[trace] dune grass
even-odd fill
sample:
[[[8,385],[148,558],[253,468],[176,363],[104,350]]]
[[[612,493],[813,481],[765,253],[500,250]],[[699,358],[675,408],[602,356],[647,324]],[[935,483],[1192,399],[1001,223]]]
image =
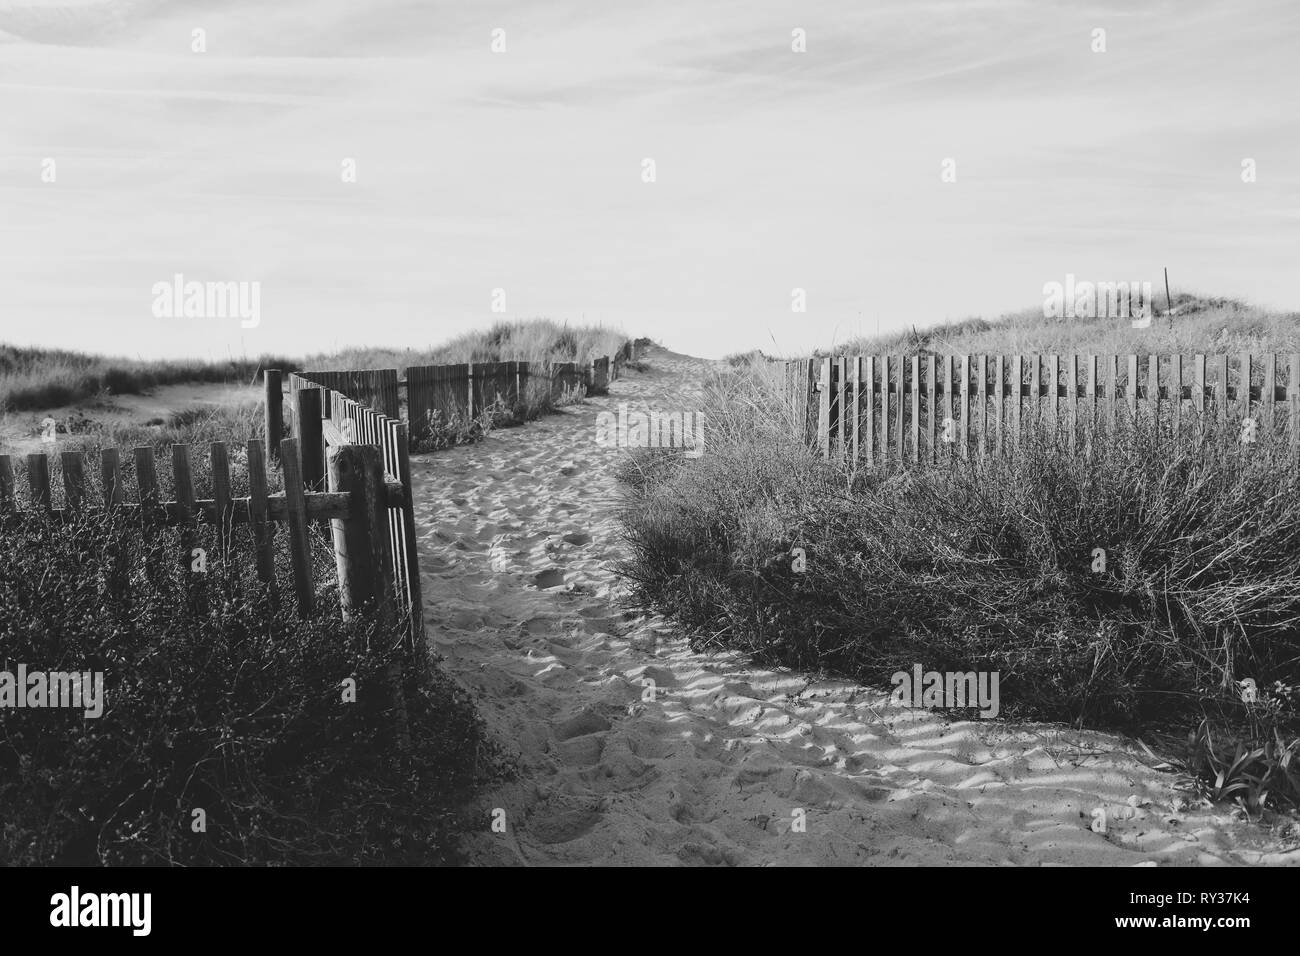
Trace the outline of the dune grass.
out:
[[[303,366],[307,368],[368,368],[397,367],[401,375],[409,366],[508,361],[526,361],[532,363],[589,362],[593,359],[615,354],[628,338],[620,329],[586,325],[576,326],[544,319],[526,321],[498,322],[487,330],[465,333],[441,345],[407,349],[371,348],[353,348],[309,357]]]
[[[683,621],[699,646],[740,647],[761,662],[836,673],[885,688],[899,670],[999,671],[1002,717],[1117,729],[1159,741],[1183,755],[1191,774],[1214,796],[1240,796],[1255,809],[1300,800],[1300,485],[1293,452],[1285,442],[1266,439],[1243,452],[1235,426],[1223,435],[1212,426],[1176,446],[1139,421],[1096,433],[1089,450],[1067,453],[1056,431],[1035,430],[1014,458],[959,461],[935,467],[869,472],[823,461],[796,439],[778,383],[761,365],[720,372],[707,391],[708,452],[693,462],[672,451],[648,451],[630,460],[622,475],[632,490],[622,518],[633,555],[623,569],[641,600]],[[1239,681],[1254,680],[1259,698],[1246,702]],[[806,553],[806,570],[794,568],[794,548]],[[1105,571],[1095,570],[1098,548],[1105,552]]]
[[[236,526],[227,539],[228,557],[213,526],[201,526],[195,544],[207,554],[199,573],[177,528],[143,531],[131,520],[91,510],[66,523],[38,517],[20,491],[20,514],[0,514],[0,660],[7,669],[103,671],[110,705],[98,720],[57,710],[0,709],[0,863],[27,865],[205,865],[442,864],[458,862],[459,809],[496,760],[471,700],[423,653],[408,665],[403,697],[412,746],[405,750],[394,740],[394,713],[376,692],[404,634],[341,618],[333,547],[315,529],[309,538],[318,612],[305,622],[295,612],[287,534],[275,534],[275,585],[270,589],[255,578],[247,525]],[[159,426],[111,426],[60,442],[60,449],[96,454],[101,447],[154,446],[162,497],[177,498],[166,451],[173,442],[191,444],[196,497],[213,494],[206,443],[225,440],[230,446],[232,495],[249,494],[245,441],[263,436],[261,407],[252,405],[178,411]],[[134,460],[128,453],[120,459],[129,499],[136,500]],[[62,506],[62,460],[51,457],[54,505]],[[91,457],[87,501],[104,500]],[[357,704],[345,703],[340,689],[345,678],[358,681]],[[194,809],[204,810],[206,833],[191,830]],[[17,489],[26,489],[25,460],[15,461]],[[272,494],[282,488],[282,473],[267,473]]]
[[[142,394],[160,386],[196,382],[248,383],[265,367],[283,370],[398,368],[401,375],[411,365],[459,364],[468,362],[523,361],[537,364],[587,361],[616,353],[628,337],[619,330],[587,325],[575,326],[542,319],[527,321],[499,322],[484,331],[466,333],[438,346],[400,349],[373,347],[350,348],[298,358],[271,356],[216,363],[185,359],[148,361],[92,355],[62,350],[17,347],[0,344],[0,413],[51,409],[81,403],[104,396]],[[523,416],[528,419],[547,410],[542,407]],[[463,423],[470,430],[474,423]]]
[[[397,640],[364,622],[344,621],[322,570],[333,556],[317,553],[320,612],[308,621],[255,581],[242,548],[223,559],[211,533],[200,539],[209,556],[204,573],[194,573],[175,529],[144,536],[126,519],[91,511],[69,522],[6,518],[0,536],[0,658],[7,670],[101,672],[105,706],[97,718],[69,709],[0,707],[0,865],[282,865],[443,864],[458,862],[459,811],[492,753],[470,700],[433,666],[411,672],[403,697],[412,746],[403,748],[393,732],[395,713],[382,688]],[[280,595],[292,594],[280,554]],[[356,703],[343,697],[346,680],[356,680]]]
[[[1300,352],[1300,314],[1274,312],[1234,300],[1175,292],[1172,299],[1178,314],[1166,316],[1160,307],[1147,329],[1134,329],[1129,319],[1113,318],[1082,319],[1078,318],[1044,319],[1041,306],[991,320],[977,318],[874,337],[855,338],[834,347],[835,354],[919,353],[940,355],[1013,354],[1150,354],[1270,352],[1285,353]]]
[[[148,361],[100,356],[61,350],[22,348],[0,344],[0,411],[29,411],[61,407],[94,398],[102,394],[142,394],[163,385],[196,382],[249,382],[261,367],[292,369],[299,367],[290,360],[269,356],[218,363],[190,360],[166,360]]]

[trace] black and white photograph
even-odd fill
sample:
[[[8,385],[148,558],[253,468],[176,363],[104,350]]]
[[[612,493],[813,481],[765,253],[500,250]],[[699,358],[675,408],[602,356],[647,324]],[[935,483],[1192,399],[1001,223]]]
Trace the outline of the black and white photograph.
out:
[[[1300,866],[1300,8],[1283,0],[655,0],[0,0],[0,868],[35,901],[0,903],[7,925],[182,940],[183,888],[265,899],[318,886],[325,912],[400,869],[707,868],[981,868],[958,896],[973,908],[1010,895],[1060,943],[1077,932],[1044,907],[1077,901],[1079,930],[1113,938],[1178,928],[1224,941],[1286,923],[1281,870]],[[869,875],[898,906],[924,898],[919,887]]]

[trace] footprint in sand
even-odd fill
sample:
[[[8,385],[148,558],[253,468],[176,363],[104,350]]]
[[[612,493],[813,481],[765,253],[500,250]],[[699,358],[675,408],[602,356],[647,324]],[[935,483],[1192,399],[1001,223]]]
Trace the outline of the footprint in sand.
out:
[[[564,573],[558,569],[548,569],[534,575],[533,582],[537,588],[544,590],[563,586],[564,582]]]
[[[629,604],[615,564],[630,553],[618,534],[616,457],[579,452],[591,444],[587,415],[562,414],[460,451],[454,469],[435,456],[412,464],[424,521],[419,540],[430,631],[449,670],[483,701],[482,716],[508,751],[517,754],[522,776],[484,796],[488,806],[512,806],[514,846],[509,862],[564,865],[741,864],[761,863],[841,865],[871,861],[922,864],[1013,862],[1098,866],[1157,860],[1162,863],[1300,864],[1300,849],[1253,848],[1209,812],[1170,825],[1154,817],[1114,825],[1108,838],[1076,839],[1081,810],[1114,805],[1133,792],[1163,794],[1170,782],[1131,756],[1125,743],[1106,735],[1018,727],[1003,733],[994,765],[972,769],[970,759],[988,760],[984,724],[942,722],[924,711],[913,717],[886,709],[888,692],[784,669],[769,672],[736,653],[695,648],[669,621]],[[654,349],[655,375],[629,371],[593,409],[627,398],[648,406],[681,407],[699,403],[712,365]],[[476,862],[503,860],[501,836],[483,831],[465,836],[466,852]],[[808,810],[808,835],[791,837],[791,807]],[[490,547],[475,540],[491,526],[509,536]],[[645,681],[655,681],[654,702],[645,699]],[[551,542],[560,546],[555,559],[544,551]]]

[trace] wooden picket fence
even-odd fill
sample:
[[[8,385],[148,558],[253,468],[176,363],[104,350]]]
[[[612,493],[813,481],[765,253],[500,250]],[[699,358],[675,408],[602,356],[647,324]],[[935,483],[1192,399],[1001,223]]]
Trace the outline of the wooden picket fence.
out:
[[[384,509],[385,548],[369,545],[375,556],[375,566],[384,578],[385,595],[389,587],[397,603],[409,616],[413,646],[418,647],[423,634],[423,614],[409,458],[409,441],[406,422],[383,413],[332,388],[323,388],[313,379],[292,372],[289,384],[293,411],[292,420],[296,440],[300,443],[301,483],[311,489],[334,484],[334,460],[340,452],[352,446],[374,449],[383,479],[404,491],[388,501]],[[369,396],[395,408],[396,376],[340,373],[338,378],[321,376],[337,383],[364,382]],[[267,374],[268,410],[271,404],[273,377]],[[286,487],[290,474],[285,470]]]
[[[170,450],[174,500],[163,499],[154,449],[148,446],[133,448],[134,500],[130,500],[119,449],[102,449],[97,476],[88,477],[83,453],[65,450],[58,459],[62,474],[61,502],[55,499],[50,458],[43,452],[26,456],[26,501],[19,494],[12,457],[0,454],[0,510],[65,522],[86,509],[108,510],[138,522],[143,535],[156,526],[183,528],[181,561],[188,564],[200,524],[216,526],[218,552],[237,546],[236,527],[246,526],[259,582],[275,585],[275,526],[285,528],[298,613],[306,619],[314,613],[316,599],[311,560],[310,528],[315,522],[331,521],[343,611],[348,617],[364,610],[395,622],[398,612],[383,569],[392,565],[385,512],[406,510],[410,502],[409,485],[385,477],[378,449],[359,445],[339,449],[329,463],[329,491],[313,487],[308,477],[320,470],[298,438],[282,439],[278,456],[283,466],[284,492],[270,494],[264,442],[251,439],[246,447],[248,496],[232,496],[231,452],[224,441],[208,446],[212,498],[196,498],[191,445],[173,444]]]
[[[432,420],[459,421],[474,418],[495,403],[511,413],[546,396],[555,401],[574,394],[607,395],[610,383],[619,378],[628,361],[635,361],[636,347],[630,340],[614,354],[583,363],[552,363],[504,362],[407,367],[405,378],[399,378],[398,369],[346,370],[313,370],[290,374],[288,385],[291,409],[299,388],[315,387],[337,392],[389,419],[400,420],[404,409],[411,443],[417,443],[429,436]],[[274,443],[285,434],[282,373],[275,369],[265,371],[267,433]]]
[[[1120,414],[1168,423],[1176,435],[1184,423],[1210,415],[1222,422],[1254,419],[1262,433],[1288,431],[1292,445],[1300,446],[1300,353],[1289,354],[1283,371],[1277,353],[1228,355],[910,355],[837,356],[777,363],[795,430],[825,457],[841,457],[867,465],[919,463],[1008,453],[1018,447],[1024,428],[1042,420],[1076,429],[1099,421],[1113,426]]]

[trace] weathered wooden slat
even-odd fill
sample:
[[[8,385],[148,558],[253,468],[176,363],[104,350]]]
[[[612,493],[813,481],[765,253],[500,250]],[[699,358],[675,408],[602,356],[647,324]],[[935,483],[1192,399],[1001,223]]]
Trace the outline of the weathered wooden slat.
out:
[[[932,464],[938,462],[938,452],[936,441],[938,436],[935,419],[937,396],[936,365],[936,358],[932,353],[926,356],[925,376],[927,425],[929,452],[929,457]]]
[[[62,473],[63,477],[65,501],[67,508],[73,511],[79,510],[84,502],[86,487],[83,456],[80,452],[64,451],[61,455]]]
[[[16,501],[13,466],[11,456],[6,454],[0,456],[0,511],[16,509]]]
[[[1206,401],[1206,391],[1208,384],[1206,355],[1197,353],[1193,358],[1193,373],[1192,394],[1193,408],[1196,414],[1198,425],[1203,423]]]
[[[978,431],[978,449],[979,457],[983,458],[987,456],[989,451],[989,409],[988,356],[980,353],[977,364],[977,383],[976,399],[979,412],[978,421],[976,427]]]
[[[311,491],[322,491],[325,487],[325,471],[322,426],[322,410],[323,392],[319,387],[301,388],[296,395],[295,417],[298,424],[297,435],[301,457],[300,468],[305,487]]]
[[[413,648],[416,653],[422,652],[425,633],[422,591],[418,558],[418,542],[412,497],[408,494],[401,508],[404,550],[402,556],[405,567],[405,575]],[[396,442],[397,476],[402,487],[409,490],[412,485],[405,423],[393,422]],[[856,427],[854,433],[856,440]]]
[[[846,452],[846,444],[847,430],[849,426],[849,417],[846,413],[846,403],[847,371],[844,357],[840,356],[835,359],[834,371],[835,377],[835,393],[834,398],[835,404],[834,419],[836,427],[835,444],[835,452],[838,459],[842,460]]]
[[[1021,430],[1023,375],[1022,355],[1014,355],[1012,361],[1011,395],[1012,405],[1011,445],[1013,449],[1018,449],[1020,444]]]
[[[299,613],[304,619],[312,614],[314,602],[314,588],[308,532],[308,520],[301,467],[301,451],[297,439],[284,439],[281,444],[281,462],[284,480],[286,511],[286,521],[294,587]]]
[[[284,431],[285,437],[298,437],[297,395],[305,380],[295,373],[291,373],[288,378],[289,398],[287,420]]]
[[[882,466],[888,466],[890,451],[890,363],[888,354],[880,355],[881,367],[880,371],[881,415],[880,440],[880,459]]]
[[[1147,399],[1150,410],[1153,432],[1159,435],[1160,409],[1159,362],[1159,355],[1150,354],[1148,358],[1148,370]]]
[[[1291,353],[1289,359],[1289,367],[1287,389],[1289,408],[1290,432],[1291,443],[1293,447],[1300,447],[1300,353]]]
[[[217,538],[219,552],[224,555],[228,547],[229,530],[232,524],[231,489],[228,452],[225,442],[212,442],[209,449],[212,479],[214,508],[218,533]]]
[[[1181,433],[1183,398],[1183,356],[1179,354],[1171,355],[1170,378],[1172,389],[1171,397],[1172,433],[1176,439]]]
[[[869,468],[875,465],[875,387],[876,369],[874,356],[868,355],[861,358],[860,362],[864,363],[864,381],[865,399],[863,413],[865,425],[866,464]]]
[[[37,510],[48,512],[53,509],[48,458],[44,453],[35,453],[27,455],[28,469],[28,480],[29,490],[33,504]]]
[[[1221,354],[1214,357],[1217,409],[1218,417],[1221,424],[1226,425],[1229,413],[1230,394],[1229,383],[1229,358],[1227,354]]]
[[[1264,380],[1261,391],[1260,412],[1262,428],[1267,429],[1271,438],[1276,428],[1275,404],[1277,355],[1270,352],[1262,356]]]
[[[1130,421],[1136,424],[1138,404],[1138,360],[1136,354],[1129,354],[1127,358],[1127,373],[1125,391],[1125,405]]]
[[[139,509],[139,516],[142,522],[147,525],[152,524],[156,521],[158,508],[162,499],[157,480],[154,451],[152,446],[142,446],[134,448],[133,452],[138,491]]]
[[[957,442],[956,405],[953,401],[953,391],[957,384],[956,355],[944,355],[940,362],[943,367],[943,388],[944,392],[943,413],[940,419],[940,428],[944,428],[944,454],[946,459],[951,460],[957,453]]]
[[[823,458],[830,458],[831,404],[832,379],[831,374],[831,359],[828,357],[821,360],[820,364],[818,384],[818,406],[817,433],[820,452]]]
[[[920,395],[921,384],[920,377],[920,355],[913,355],[911,359],[911,430],[912,460],[913,464],[919,464],[921,459],[920,424],[920,410],[921,406]]]
[[[1061,391],[1061,370],[1060,355],[1051,353],[1048,357],[1048,373],[1050,377],[1050,386],[1048,407],[1050,411],[1050,417],[1052,428],[1056,430],[1059,424],[1059,414]]]
[[[1239,365],[1239,383],[1237,396],[1238,424],[1246,419],[1251,417],[1252,410],[1251,403],[1252,360],[1251,353],[1247,351],[1240,354]]]
[[[101,483],[105,506],[114,508],[122,504],[125,500],[125,488],[121,477],[120,458],[120,451],[116,448],[103,448],[101,452]]]
[[[1107,424],[1112,430],[1117,420],[1117,411],[1121,396],[1119,385],[1119,364],[1117,355],[1112,354],[1106,356],[1106,370],[1105,397],[1107,408]]]
[[[281,441],[284,435],[283,414],[283,396],[280,370],[268,369],[264,370],[265,414],[265,426],[266,438],[272,457],[278,455]]]
[[[1028,404],[1028,416],[1031,428],[1038,428],[1041,418],[1041,408],[1042,384],[1040,376],[1041,354],[1025,356],[1030,366],[1030,386],[1029,390],[1030,400]]]
[[[1069,432],[1069,448],[1073,452],[1077,446],[1080,360],[1080,356],[1076,353],[1071,353],[1067,358],[1067,425]]]
[[[195,507],[195,496],[192,477],[190,445],[180,443],[171,445],[174,489],[182,518],[180,525],[182,529],[182,552],[180,556],[180,563],[187,572],[191,567],[197,543],[196,527],[198,519]]]
[[[1006,397],[1006,385],[1004,365],[1004,357],[999,354],[996,358],[996,397],[995,406],[996,418],[995,422],[996,432],[996,455],[1001,458],[1005,452],[1004,428]]]
[[[274,545],[268,520],[268,488],[264,445],[260,440],[252,439],[247,444],[247,455],[250,495],[247,506],[248,520],[253,539],[258,579],[265,584],[274,584]],[[237,521],[239,510],[237,506],[234,513]]]
[[[906,443],[904,426],[905,414],[905,367],[904,356],[899,355],[895,357],[896,371],[894,405],[896,412],[895,432],[896,436],[896,450],[897,462],[900,467],[906,462],[905,449]]]
[[[850,391],[852,430],[850,456],[856,467],[861,449],[862,413],[862,356],[855,356],[849,359],[851,372]]]
[[[960,372],[961,376],[960,387],[960,434],[961,458],[964,460],[969,458],[970,419],[970,356],[965,354],[961,356]]]

